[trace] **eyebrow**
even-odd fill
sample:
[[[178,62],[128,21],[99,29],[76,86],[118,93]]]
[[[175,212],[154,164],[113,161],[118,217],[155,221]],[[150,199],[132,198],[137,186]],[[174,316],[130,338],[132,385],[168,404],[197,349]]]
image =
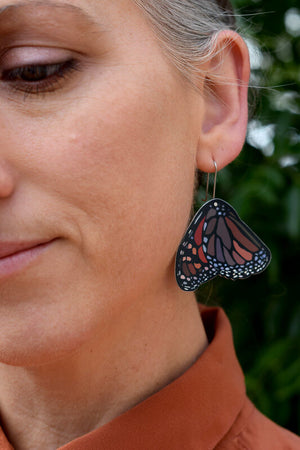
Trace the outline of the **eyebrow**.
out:
[[[44,7],[63,10],[72,13],[79,18],[83,18],[87,21],[94,25],[100,25],[88,12],[77,6],[75,6],[69,3],[63,2],[51,2],[47,0],[39,0],[37,1],[27,1],[19,3],[10,4],[0,7],[0,20],[2,14],[12,11],[20,11],[28,7],[33,8],[40,7]]]

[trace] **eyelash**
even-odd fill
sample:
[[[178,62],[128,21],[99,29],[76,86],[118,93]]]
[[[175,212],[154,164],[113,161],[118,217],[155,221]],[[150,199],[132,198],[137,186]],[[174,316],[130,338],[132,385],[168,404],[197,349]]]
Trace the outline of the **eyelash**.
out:
[[[23,92],[25,96],[30,95],[37,95],[43,93],[53,92],[61,87],[61,81],[63,80],[73,72],[78,69],[78,62],[73,59],[63,62],[51,64],[35,64],[19,67],[12,69],[4,70],[1,75],[1,80],[10,84],[15,91]],[[31,81],[27,79],[31,77]]]

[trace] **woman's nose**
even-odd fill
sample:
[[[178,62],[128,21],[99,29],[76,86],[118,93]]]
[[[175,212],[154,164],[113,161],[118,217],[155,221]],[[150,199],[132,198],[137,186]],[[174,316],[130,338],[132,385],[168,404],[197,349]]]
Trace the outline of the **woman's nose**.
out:
[[[15,188],[15,178],[12,170],[9,166],[7,162],[0,157],[0,200],[3,199],[10,197],[13,193]]]

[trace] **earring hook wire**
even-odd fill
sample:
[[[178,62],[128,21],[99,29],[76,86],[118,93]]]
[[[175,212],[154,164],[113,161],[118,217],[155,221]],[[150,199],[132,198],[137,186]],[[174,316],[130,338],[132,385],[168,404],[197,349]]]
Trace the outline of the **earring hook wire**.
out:
[[[216,190],[217,172],[217,164],[215,160],[213,160],[213,161],[215,168],[214,181],[213,190],[213,194],[212,198],[215,198]],[[208,171],[207,175],[206,190],[205,199],[203,199],[203,201],[207,202],[209,187],[210,174]]]
[[[215,160],[213,160],[213,161],[215,168],[214,182],[213,191],[213,198],[215,198],[216,190],[217,173],[217,164]]]

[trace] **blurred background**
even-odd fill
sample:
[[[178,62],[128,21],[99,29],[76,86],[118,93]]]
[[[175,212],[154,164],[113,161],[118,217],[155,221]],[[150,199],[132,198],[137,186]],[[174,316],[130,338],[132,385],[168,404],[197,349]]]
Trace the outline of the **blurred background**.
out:
[[[300,220],[300,9],[299,0],[234,0],[233,4],[240,17],[240,27],[249,47],[252,67],[252,84],[257,87],[250,95],[251,115],[246,143],[243,151],[237,160],[218,174],[216,195],[232,204],[242,218],[261,238],[271,250],[273,258],[268,269],[262,274],[243,281],[234,282],[219,278],[201,287],[198,292],[199,301],[212,305],[222,305],[231,320],[237,354],[246,375],[246,381],[249,397],[262,412],[279,424],[299,434],[300,430]],[[196,200],[199,207],[202,203],[205,189],[200,187]]]

